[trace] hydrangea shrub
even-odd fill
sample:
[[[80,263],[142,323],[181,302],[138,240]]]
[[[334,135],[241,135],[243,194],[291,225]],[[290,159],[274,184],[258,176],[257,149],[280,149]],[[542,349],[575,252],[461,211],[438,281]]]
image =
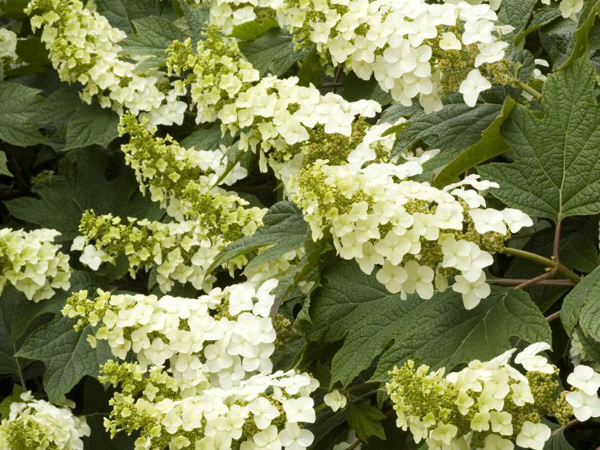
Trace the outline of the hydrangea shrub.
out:
[[[600,449],[600,317],[599,313],[600,109],[598,105],[597,0],[3,0],[0,7],[0,450],[374,450],[384,448],[431,450]]]

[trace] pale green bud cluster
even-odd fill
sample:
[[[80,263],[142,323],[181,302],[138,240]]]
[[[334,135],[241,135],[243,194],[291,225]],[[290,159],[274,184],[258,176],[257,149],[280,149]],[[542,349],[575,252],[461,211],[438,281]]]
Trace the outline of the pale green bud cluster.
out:
[[[90,429],[86,422],[85,418],[74,416],[71,410],[75,405],[71,402],[64,400],[59,407],[42,400],[35,400],[30,392],[26,392],[21,395],[21,401],[11,402],[9,414],[0,424],[0,449],[5,450],[83,450],[84,446],[82,438],[90,435]]]
[[[574,412],[566,402],[558,376],[558,369],[536,353],[550,347],[545,344],[534,344],[518,354],[515,360],[525,368],[525,375],[510,365],[510,359],[515,350],[511,350],[487,362],[473,361],[463,370],[444,376],[444,369],[433,372],[425,365],[416,368],[413,360],[391,371],[387,389],[397,414],[397,425],[411,432],[416,443],[424,440],[432,450],[450,447],[489,450],[512,450],[517,445],[522,448],[541,450],[550,436],[550,428],[542,422],[543,418],[554,417],[562,424],[566,423]]]
[[[212,197],[206,193],[206,208],[202,222],[194,220],[166,223],[131,218],[124,220],[109,214],[98,216],[92,211],[84,212],[79,227],[80,236],[73,242],[72,249],[83,251],[80,261],[96,271],[105,262],[115,264],[120,256],[127,258],[130,276],[135,277],[139,271],[148,271],[155,267],[157,279],[160,289],[164,292],[170,291],[176,281],[182,283],[190,283],[197,289],[209,289],[215,278],[211,275],[207,276],[207,271],[217,254],[229,243],[244,236],[250,235],[260,226],[262,218],[262,210],[256,208],[247,210],[241,209],[226,213],[218,209],[210,210],[213,206]],[[228,263],[227,268],[232,269],[243,266],[247,261],[242,257]]]
[[[155,127],[148,129],[131,114],[125,114],[121,119],[119,130],[121,135],[130,134],[130,142],[121,146],[127,163],[134,169],[142,193],[150,192],[152,200],[158,202],[177,220],[197,219],[205,229],[215,228],[219,222],[238,221],[243,222],[252,217],[259,217],[265,212],[258,208],[243,208],[248,203],[234,193],[228,192],[216,187],[216,183],[231,184],[246,176],[246,170],[237,165],[226,174],[227,166],[225,149],[212,151],[188,149],[182,147],[168,135],[164,138],[154,137]]]
[[[37,302],[52,297],[57,289],[68,289],[70,285],[71,270],[69,264],[69,256],[60,251],[60,246],[53,243],[54,239],[61,234],[55,230],[45,229],[39,229],[28,232],[21,230],[12,230],[8,228],[0,229],[0,295],[7,283],[12,284],[16,289],[24,293],[27,299]]]
[[[313,86],[299,86],[297,77],[282,79],[272,76],[259,79],[259,72],[244,58],[234,39],[221,36],[213,28],[209,28],[194,50],[189,39],[183,43],[176,42],[169,48],[167,64],[170,71],[183,76],[182,83],[191,85],[191,98],[197,109],[197,122],[212,122],[219,118],[223,130],[233,135],[239,133],[240,137],[238,145],[241,150],[261,150],[261,169],[266,170],[268,152],[276,154],[275,160],[282,161],[290,159],[301,145],[310,142],[312,129],[318,140],[320,134],[352,136],[354,120],[358,117],[373,117],[381,108],[379,104],[373,101],[348,102],[334,92],[323,95]]]

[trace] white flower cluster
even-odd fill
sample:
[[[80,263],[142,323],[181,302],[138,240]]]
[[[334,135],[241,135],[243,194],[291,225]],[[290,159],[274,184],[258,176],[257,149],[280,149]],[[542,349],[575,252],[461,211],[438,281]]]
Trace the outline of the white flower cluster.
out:
[[[83,450],[84,446],[82,438],[90,435],[90,429],[86,422],[85,418],[74,416],[71,409],[75,407],[75,403],[64,400],[60,408],[42,400],[35,400],[30,392],[26,392],[21,395],[21,401],[11,402],[9,414],[0,424],[0,449],[5,450],[35,450],[40,449]]]
[[[53,243],[55,237],[61,234],[57,231],[48,229],[38,229],[29,232],[5,228],[0,230],[0,295],[7,282],[11,284],[18,290],[24,293],[27,299],[37,302],[52,297],[57,289],[69,289],[71,270],[69,264],[69,256],[61,252],[59,246]]]
[[[598,390],[600,387],[600,373],[598,373],[591,367],[584,365],[577,365],[572,373],[568,376],[567,381],[575,389],[567,394],[565,398],[567,402],[573,409],[575,417],[582,422],[586,421],[593,417],[600,417],[600,399],[598,396]]]
[[[12,63],[16,62],[18,58],[16,51],[17,45],[17,35],[13,32],[5,28],[0,28],[0,69],[9,67],[8,66]]]
[[[227,34],[231,33],[234,27],[257,19],[256,10],[271,8],[277,5],[271,0],[253,0],[249,1],[245,0],[184,0],[193,5],[209,4],[210,23],[214,25]]]
[[[242,217],[250,212],[241,207],[249,204],[235,194],[216,187],[217,183],[229,186],[247,175],[247,171],[237,163],[227,174],[228,167],[225,147],[214,151],[187,149],[181,146],[169,136],[162,138],[155,137],[156,127],[148,129],[131,114],[127,114],[121,117],[120,135],[129,134],[131,138],[129,143],[121,146],[127,164],[133,168],[142,193],[150,192],[152,200],[160,203],[172,217],[178,220],[203,217],[217,209],[224,213],[233,213]],[[205,225],[209,227],[214,218],[208,218]],[[207,201],[212,205],[207,209]],[[254,208],[257,215],[259,210]]]
[[[444,368],[431,373],[425,364],[416,370],[412,361],[390,372],[392,378],[387,387],[397,414],[397,425],[405,430],[409,429],[417,443],[425,439],[429,449],[438,450],[453,448],[475,448],[483,450],[513,450],[516,446],[538,450],[543,450],[545,442],[551,437],[551,429],[540,420],[547,415],[563,418],[561,408],[566,409],[567,421],[571,411],[564,404],[561,396],[556,397],[556,392],[560,385],[555,373],[555,369],[539,352],[551,349],[547,343],[533,344],[517,355],[515,362],[522,365],[526,372],[526,376],[509,364],[515,349],[510,350],[488,362],[473,361],[463,370],[444,376]]]
[[[354,72],[359,78],[367,80],[374,75],[383,91],[389,92],[395,100],[409,107],[417,96],[427,113],[441,109],[441,87],[446,76],[461,78],[460,90],[469,106],[474,106],[479,93],[490,88],[491,84],[478,69],[486,63],[496,63],[502,60],[508,44],[501,41],[499,35],[507,29],[496,25],[497,15],[487,4],[475,5],[466,2],[431,4],[423,0],[351,0],[319,1],[308,0],[304,2],[290,2],[276,9],[279,23],[293,33],[304,33],[312,43],[336,65],[340,64]],[[460,67],[461,60],[467,61],[467,67]],[[459,67],[464,73],[456,74]]]
[[[100,325],[95,338],[107,341],[114,355],[123,361],[132,349],[143,368],[149,365],[162,366],[168,361],[175,378],[183,383],[201,384],[204,380],[210,380],[213,386],[230,387],[255,372],[270,372],[272,368],[270,357],[275,347],[276,333],[269,315],[275,297],[271,292],[278,283],[273,279],[260,285],[255,285],[249,282],[233,285],[222,290],[217,288],[197,299],[191,299],[167,296],[161,297],[129,294],[115,295],[100,291],[95,299],[89,299],[87,291],[82,291],[70,297],[63,313],[73,318],[80,318],[78,327],[89,323],[93,326]]]
[[[165,223],[129,218],[124,224],[120,218],[109,215],[97,216],[91,211],[84,212],[79,228],[81,235],[74,240],[72,250],[83,251],[80,261],[96,271],[104,261],[116,265],[118,256],[125,256],[128,261],[130,275],[134,278],[139,270],[149,271],[155,266],[158,285],[162,292],[169,292],[176,281],[182,283],[190,283],[197,289],[210,289],[215,277],[206,273],[216,255],[227,245],[237,239],[252,234],[261,224],[263,211],[258,208],[245,210],[241,209],[227,214],[209,214],[206,220],[212,220],[212,227],[206,227],[197,220]],[[227,267],[231,270],[244,264],[247,260],[242,257],[228,263]]]
[[[79,0],[31,0],[25,12],[31,16],[31,29],[43,28],[42,41],[49,51],[51,62],[62,80],[71,83],[82,83],[85,87],[80,95],[83,100],[90,103],[95,95],[103,107],[111,107],[118,112],[127,109],[136,114],[146,111],[152,124],[181,124],[187,104],[177,99],[184,92],[175,88],[167,93],[162,92],[157,85],[164,80],[159,73],[143,74],[137,72],[136,65],[120,56],[121,48],[117,43],[127,37],[123,31],[112,27],[104,16],[88,8]]]
[[[303,450],[312,444],[314,437],[311,432],[302,428],[302,423],[313,423],[316,418],[313,401],[310,395],[318,386],[318,382],[308,375],[292,372],[259,373],[243,380],[236,385],[225,389],[208,385],[199,387],[194,391],[184,389],[160,368],[151,369],[146,379],[140,366],[129,364],[117,365],[111,362],[104,366],[106,376],[101,377],[115,386],[122,385],[123,393],[117,393],[111,402],[113,409],[106,424],[112,433],[138,431],[140,436],[135,442],[135,450],[181,449],[190,450],[279,450],[283,448],[291,450]]]
[[[376,277],[392,293],[400,293],[404,296],[415,293],[425,299],[432,297],[435,289],[444,290],[448,285],[448,277],[454,275],[453,290],[462,294],[465,308],[472,309],[491,292],[483,269],[493,263],[492,255],[483,249],[501,249],[509,231],[516,232],[525,226],[533,225],[531,219],[520,211],[508,208],[501,211],[485,207],[486,201],[479,192],[497,185],[479,179],[474,174],[459,182],[438,190],[428,183],[411,181],[409,178],[422,172],[422,164],[434,154],[428,151],[419,157],[411,157],[403,164],[373,163],[361,168],[364,159],[358,158],[358,164],[331,166],[319,162],[304,169],[299,177],[294,200],[303,210],[315,240],[322,238],[326,232],[332,235],[338,254],[345,259],[355,259],[365,273],[371,274],[375,267],[379,267]]]
[[[310,140],[312,128],[321,127],[328,134],[351,135],[352,125],[357,116],[372,117],[382,109],[378,102],[363,100],[352,103],[333,93],[323,95],[313,86],[307,87],[299,86],[297,77],[282,79],[274,77],[265,77],[259,80],[259,73],[243,56],[234,39],[221,36],[213,28],[206,31],[206,39],[199,41],[195,53],[189,41],[172,45],[169,51],[168,65],[170,70],[178,74],[190,72],[182,82],[191,84],[191,98],[197,109],[197,122],[221,121],[223,130],[233,134],[240,132],[239,148],[243,150],[260,148],[265,153],[273,149],[285,155],[289,147]]]
[[[262,450],[286,449],[303,450],[313,443],[313,434],[301,427],[301,423],[313,423],[316,417],[311,394],[319,384],[307,374],[272,372],[271,356],[273,352],[276,333],[269,315],[275,298],[271,291],[278,285],[274,279],[258,285],[248,282],[214,290],[198,299],[136,295],[113,295],[100,291],[95,299],[89,299],[86,290],[75,294],[68,301],[63,311],[66,316],[79,319],[76,328],[89,324],[99,327],[95,339],[107,340],[114,355],[120,359],[125,359],[129,350],[135,351],[139,364],[109,362],[104,366],[102,379],[122,389],[111,401],[112,411],[107,425],[112,432],[137,430],[141,433],[135,444],[136,450],[172,449],[207,450],[219,449]]]

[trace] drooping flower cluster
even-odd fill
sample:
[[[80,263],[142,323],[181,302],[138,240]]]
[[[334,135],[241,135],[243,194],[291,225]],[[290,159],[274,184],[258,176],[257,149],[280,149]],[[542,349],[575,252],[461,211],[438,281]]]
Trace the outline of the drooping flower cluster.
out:
[[[17,35],[13,32],[5,28],[0,28],[0,70],[9,68],[11,64],[16,62],[18,58],[16,51],[17,45]]]
[[[278,22],[296,36],[317,45],[317,49],[335,65],[343,65],[346,70],[352,70],[359,78],[367,80],[374,75],[382,89],[390,92],[393,98],[408,107],[417,96],[426,112],[439,110],[442,106],[441,97],[460,90],[469,106],[475,106],[479,93],[491,87],[490,80],[506,84],[508,73],[501,63],[508,45],[499,38],[504,29],[496,25],[497,15],[487,4],[475,5],[466,2],[431,4],[423,0],[378,0],[371,2],[364,0],[285,2],[277,11]]]
[[[178,222],[164,223],[130,218],[126,221],[111,215],[96,216],[93,211],[84,211],[79,228],[80,235],[73,243],[72,249],[83,251],[80,261],[96,271],[104,261],[115,265],[118,257],[123,255],[128,260],[130,276],[135,277],[139,270],[148,271],[155,266],[158,285],[163,292],[169,292],[176,281],[183,283],[189,282],[197,289],[209,289],[215,277],[206,275],[206,271],[213,262],[215,256],[229,243],[244,236],[251,235],[261,224],[263,212],[260,208],[241,209],[228,213],[218,210],[208,210],[211,204],[207,203],[204,215],[206,221],[191,220]],[[229,262],[227,267],[231,269],[243,265],[245,257]]]
[[[98,291],[96,298],[90,299],[87,291],[81,291],[70,297],[62,313],[78,320],[77,328],[90,324],[99,328],[95,338],[107,341],[113,354],[124,361],[130,349],[134,351],[140,364],[144,368],[149,365],[162,366],[169,360],[171,371],[177,380],[186,383],[200,384],[205,380],[212,381],[213,385],[227,388],[246,378],[250,372],[270,372],[272,368],[270,357],[273,352],[276,333],[269,316],[274,297],[271,292],[278,283],[274,280],[270,280],[259,286],[249,282],[233,285],[222,290],[217,288],[197,299],[192,299],[166,296],[159,298],[152,295],[112,295],[107,292]]]
[[[358,116],[373,117],[381,108],[377,102],[363,100],[352,103],[333,93],[322,95],[316,88],[299,86],[297,77],[282,79],[270,76],[259,79],[259,73],[243,56],[234,39],[221,36],[215,29],[209,28],[205,34],[205,39],[199,41],[195,50],[189,40],[182,43],[175,42],[168,51],[169,56],[167,63],[170,71],[184,76],[182,83],[191,85],[191,98],[197,109],[197,122],[210,122],[220,119],[224,131],[234,134],[240,132],[239,148],[243,150],[260,148],[263,154],[275,149],[284,158],[290,156],[289,147],[308,141],[314,128],[322,130],[327,134],[338,134],[349,136],[352,131],[352,125]]]
[[[517,445],[522,448],[541,450],[551,435],[551,429],[542,422],[542,418],[553,417],[563,424],[568,422],[573,412],[565,400],[565,392],[561,391],[557,368],[549,364],[547,359],[537,353],[551,348],[547,343],[538,343],[530,346],[516,356],[515,363],[524,367],[525,375],[509,364],[515,349],[510,350],[490,361],[473,361],[463,370],[444,376],[444,369],[432,372],[424,364],[417,369],[412,361],[390,372],[391,378],[387,388],[397,414],[397,425],[405,430],[409,429],[417,443],[424,440],[431,450],[447,448],[468,448],[486,450],[512,450]]]
[[[110,402],[112,410],[105,424],[112,433],[137,431],[141,435],[135,442],[136,450],[188,449],[259,450],[288,448],[303,450],[313,442],[313,434],[301,427],[301,423],[312,423],[315,419],[314,403],[310,396],[319,384],[308,375],[292,372],[272,372],[271,356],[276,338],[276,331],[269,316],[274,300],[273,289],[278,285],[274,279],[259,285],[248,282],[214,290],[198,299],[112,294],[100,291],[95,299],[90,299],[84,290],[69,298],[62,314],[77,319],[76,329],[89,324],[99,327],[94,339],[107,340],[114,355],[123,361],[131,349],[137,354],[138,363],[118,363],[111,360],[103,367],[101,381],[112,384],[118,390]]]
[[[390,92],[394,99],[409,107],[417,96],[427,113],[441,109],[443,96],[460,91],[468,105],[474,106],[480,93],[492,87],[491,82],[505,84],[511,81],[504,58],[508,44],[499,37],[511,27],[496,26],[497,16],[489,4],[476,5],[464,0],[432,5],[424,0],[342,0],[328,1],[304,0],[242,2],[238,0],[210,0],[212,22],[224,26],[226,31],[233,26],[256,18],[255,8],[259,11],[269,8],[281,27],[290,31],[299,46],[315,45],[323,58],[334,66],[340,65],[347,71],[352,71],[361,79],[368,80],[374,75],[383,91]]]
[[[433,153],[428,152],[419,157],[411,157],[403,164],[373,162],[361,168],[364,161],[375,159],[374,151],[370,154],[361,147],[362,156],[351,153],[349,159],[357,158],[355,163],[330,167],[321,161],[303,168],[298,178],[295,201],[304,211],[305,219],[311,226],[313,239],[321,239],[326,233],[331,235],[339,255],[345,259],[355,259],[365,273],[370,274],[378,267],[376,278],[392,293],[401,293],[403,297],[416,292],[421,298],[429,299],[436,289],[443,290],[448,286],[449,278],[454,277],[453,290],[462,294],[465,308],[472,309],[491,292],[483,269],[491,265],[493,261],[490,251],[499,251],[510,234],[532,224],[531,219],[520,211],[508,208],[501,211],[485,207],[485,200],[479,192],[497,185],[479,179],[473,174],[460,182],[438,189],[425,182],[416,182],[408,179],[422,172],[422,165]]]
[[[111,26],[104,16],[87,7],[79,0],[31,0],[25,12],[31,16],[31,29],[44,28],[41,38],[49,52],[51,61],[63,82],[84,84],[84,89],[80,95],[83,100],[90,103],[96,95],[103,107],[111,107],[120,113],[124,108],[136,114],[146,111],[152,124],[182,124],[186,103],[177,99],[183,92],[175,88],[170,90],[168,81],[157,72],[149,74],[138,73],[136,65],[120,56],[121,48],[118,43],[127,37],[124,32]]]
[[[181,220],[193,218],[198,219],[203,226],[207,228],[215,225],[215,220],[223,220],[221,216],[235,216],[242,220],[249,215],[259,217],[261,213],[258,208],[243,209],[248,203],[234,193],[224,191],[216,186],[217,182],[229,185],[246,176],[246,170],[237,165],[227,174],[228,166],[224,149],[214,151],[185,149],[170,137],[160,138],[154,136],[155,128],[149,130],[131,114],[126,114],[121,118],[120,133],[131,135],[130,142],[121,147],[126,161],[134,170],[142,193],[150,192],[152,200],[160,203],[172,217]]]
[[[315,413],[310,393],[318,387],[318,383],[307,374],[299,374],[292,371],[256,374],[234,386],[225,389],[208,385],[193,390],[185,389],[162,368],[151,368],[147,374],[136,364],[108,362],[104,367],[101,380],[110,383],[119,390],[110,402],[112,410],[106,424],[111,433],[124,432],[130,434],[137,431],[140,436],[135,442],[135,450],[269,450],[278,449],[303,450],[313,443],[314,438],[311,432],[302,428],[302,424],[315,422]]]
[[[18,290],[24,293],[27,299],[37,302],[52,297],[56,289],[69,289],[71,270],[69,264],[69,256],[61,252],[59,246],[53,243],[55,237],[61,234],[57,231],[48,229],[39,229],[28,232],[21,230],[12,230],[8,228],[0,229],[0,295],[7,282],[11,284]]]
[[[90,435],[90,429],[86,422],[85,418],[74,416],[71,409],[75,407],[74,403],[65,400],[63,405],[55,406],[43,400],[35,400],[29,391],[21,395],[21,401],[11,403],[9,416],[0,422],[0,449],[5,450],[38,450],[42,449],[57,450],[83,450],[84,446],[82,438]]]

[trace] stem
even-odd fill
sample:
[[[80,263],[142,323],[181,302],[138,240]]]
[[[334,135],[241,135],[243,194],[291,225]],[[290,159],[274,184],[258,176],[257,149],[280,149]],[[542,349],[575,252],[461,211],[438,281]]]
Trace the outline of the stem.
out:
[[[542,94],[538,91],[527,84],[519,80],[516,80],[516,85],[524,91],[528,93],[534,97],[534,99],[540,102],[542,98]]]
[[[26,384],[21,366],[18,358],[15,358],[15,361],[17,365],[18,373],[20,381],[21,386],[25,392],[26,391],[28,390]]]
[[[581,281],[581,277],[563,265],[548,258],[533,253],[518,249],[506,247],[500,252],[505,254],[536,262],[546,267],[557,270],[557,272],[569,279],[575,284],[579,283]]]
[[[557,429],[552,432],[552,435],[556,435],[577,424],[580,423],[577,419],[574,419]]]
[[[361,440],[359,439],[357,439],[351,446],[346,449],[349,450],[353,450],[357,448],[361,443]]]
[[[324,410],[329,406],[324,403],[324,402],[315,407],[315,413],[318,413]]]
[[[549,322],[551,322],[559,318],[560,316],[560,311],[558,311],[546,317],[546,320]]]
[[[516,287],[515,289],[520,290],[544,281],[549,278],[551,278],[556,274],[557,270],[557,268],[555,268],[550,271],[536,277],[532,279],[528,280],[517,286]]]
[[[552,286],[574,286],[574,284],[571,280],[565,279],[559,279],[557,280],[541,280],[536,282],[535,285]],[[489,279],[488,282],[500,285],[509,286],[518,286],[530,280],[526,279]]]

